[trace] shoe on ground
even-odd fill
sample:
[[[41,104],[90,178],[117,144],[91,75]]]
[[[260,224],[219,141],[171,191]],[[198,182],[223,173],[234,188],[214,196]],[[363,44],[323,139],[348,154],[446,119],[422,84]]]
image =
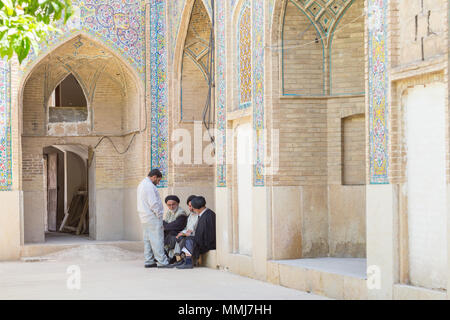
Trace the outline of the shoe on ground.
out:
[[[156,268],[157,266],[157,264],[155,263],[151,264],[145,264],[145,268]]]
[[[192,269],[193,267],[192,259],[186,259],[184,263],[175,267],[178,269]]]
[[[171,268],[175,267],[174,266],[173,264],[168,264],[164,265],[161,265],[157,266],[158,269]]]

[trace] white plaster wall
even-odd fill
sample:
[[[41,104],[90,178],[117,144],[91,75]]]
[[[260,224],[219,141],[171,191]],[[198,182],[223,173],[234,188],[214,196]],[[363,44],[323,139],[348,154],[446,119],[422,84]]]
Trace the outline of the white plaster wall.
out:
[[[46,213],[45,209],[46,207],[45,201],[46,197],[44,191],[23,191],[24,221],[24,243],[41,243],[45,242],[45,217]]]
[[[124,189],[97,189],[96,192],[95,206],[96,206],[95,212],[96,216],[96,240],[110,241],[115,240],[122,240],[124,228],[123,227],[123,209]]]
[[[20,191],[11,191],[9,192],[0,192],[0,201],[1,205],[0,216],[0,261],[9,260],[16,260],[20,258],[21,234],[21,209],[22,195]]]
[[[446,86],[440,82],[426,86],[417,86],[407,91],[405,102],[405,113],[407,156],[407,186],[408,208],[409,250],[410,280],[413,285],[434,289],[446,289],[447,260],[446,235],[446,149],[445,140],[446,136],[445,121],[445,102]]]
[[[389,184],[385,185],[366,185],[367,241],[367,267],[372,272],[367,274],[370,285],[368,289],[368,299],[385,299],[390,300],[393,296],[394,270],[394,230],[395,226],[394,221],[394,209],[396,206],[394,194],[393,185]]]
[[[273,200],[271,204],[272,221],[270,225],[273,239],[271,242],[272,250],[271,258],[275,260],[290,259],[300,259],[302,256],[302,238],[303,234],[302,229],[303,220],[302,199],[302,191],[301,187],[289,186],[283,187],[271,187]]]
[[[227,260],[229,252],[231,252],[232,248],[232,229],[231,216],[232,214],[230,205],[232,196],[229,188],[225,187],[215,187],[216,209],[216,244],[217,260],[219,265],[223,266],[227,266]]]
[[[258,200],[253,205],[253,222],[252,226],[253,232],[253,277],[257,279],[266,280],[267,270],[267,259],[269,255],[269,247],[271,239],[271,234],[269,228],[270,223],[269,216],[271,205],[269,194],[270,190],[268,187],[253,187],[253,198]]]
[[[353,185],[330,185],[328,190],[329,212],[329,234],[328,232],[330,256],[334,257],[351,258],[366,258],[366,190],[365,186]]]
[[[141,241],[143,237],[142,227],[139,216],[137,210],[137,187],[135,188],[129,188],[124,190],[124,201],[123,222],[123,226],[124,240],[135,241]]]
[[[237,127],[237,177],[238,199],[238,212],[239,246],[239,254],[252,255],[252,211],[253,213],[252,204],[253,193],[252,190],[252,135],[252,129],[250,123],[246,123]]]
[[[188,208],[186,202],[188,197],[191,195],[203,196],[206,200],[206,206],[215,212],[216,211],[215,192],[215,188],[212,186],[195,186],[183,187],[177,186],[172,188],[169,192],[170,194],[177,195],[180,199],[180,206],[188,212]],[[166,211],[167,209],[166,205],[165,207]],[[164,203],[164,198],[162,200]]]

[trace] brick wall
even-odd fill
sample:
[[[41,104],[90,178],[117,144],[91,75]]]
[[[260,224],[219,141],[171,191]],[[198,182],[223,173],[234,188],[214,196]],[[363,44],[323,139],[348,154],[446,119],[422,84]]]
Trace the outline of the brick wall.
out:
[[[328,101],[328,120],[327,124],[328,130],[328,154],[327,162],[328,166],[328,183],[341,185],[343,182],[342,177],[344,176],[343,171],[345,166],[344,159],[344,150],[349,146],[345,146],[344,135],[343,119],[359,114],[364,114],[364,96],[359,96],[355,97],[337,97],[333,98]],[[361,182],[364,183],[365,179],[365,122],[360,122],[357,124],[358,130],[347,133],[347,141],[362,141],[363,144],[354,148],[361,148],[356,152],[364,157],[364,162],[359,170],[363,170],[357,174],[362,175],[363,179]]]
[[[273,177],[273,181],[274,185],[292,186],[293,185],[307,185],[326,184],[327,178],[327,172],[326,168],[327,162],[327,104],[325,99],[291,99],[288,98],[280,100],[278,105],[272,116],[272,121],[274,129],[278,129],[280,134],[279,149],[279,171],[277,175]]]
[[[399,60],[396,62],[403,65],[432,58],[446,51],[447,48],[445,38],[445,32],[447,28],[447,20],[446,1],[442,0],[411,0],[409,1],[397,1],[398,15],[398,19],[399,41],[398,45],[399,49]]]
[[[331,74],[331,94],[352,94],[361,93],[365,91],[364,75],[365,71],[364,65],[365,61],[364,54],[364,2],[360,0],[354,2],[346,12],[333,31],[334,35],[332,38],[330,54]]]
[[[323,54],[324,50],[323,46],[320,40],[320,36],[310,21],[292,2],[288,1],[286,8],[285,18],[283,29],[283,39],[284,43],[282,52],[283,56],[284,70],[283,69],[284,90],[284,94],[319,95],[324,93],[324,58]],[[281,41],[278,46],[281,50]]]
[[[342,119],[342,183],[346,185],[358,185],[365,184],[365,119],[364,115],[357,115],[355,116],[350,116]]]

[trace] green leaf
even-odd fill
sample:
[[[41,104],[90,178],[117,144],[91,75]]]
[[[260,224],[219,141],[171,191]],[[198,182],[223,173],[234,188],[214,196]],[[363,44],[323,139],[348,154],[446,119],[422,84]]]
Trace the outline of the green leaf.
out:
[[[39,51],[39,43],[45,40],[48,35],[53,32],[62,33],[61,29],[54,27],[65,23],[73,14],[72,4],[71,0],[0,0],[0,56],[6,56],[10,59],[15,53],[20,63],[26,58],[31,50]]]
[[[11,0],[1,0],[1,1],[6,8],[10,10],[14,10],[14,6]]]

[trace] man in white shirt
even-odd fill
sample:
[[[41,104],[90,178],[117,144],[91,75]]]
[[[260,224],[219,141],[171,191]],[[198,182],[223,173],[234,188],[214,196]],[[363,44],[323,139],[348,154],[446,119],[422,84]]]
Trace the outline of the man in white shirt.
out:
[[[164,208],[158,191],[156,187],[159,183],[162,177],[162,173],[157,169],[153,169],[149,174],[139,185],[137,191],[137,208],[143,228],[144,251],[145,263],[145,268],[151,268],[155,267],[164,268],[169,266],[169,262],[164,250],[164,237],[163,220]]]

